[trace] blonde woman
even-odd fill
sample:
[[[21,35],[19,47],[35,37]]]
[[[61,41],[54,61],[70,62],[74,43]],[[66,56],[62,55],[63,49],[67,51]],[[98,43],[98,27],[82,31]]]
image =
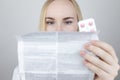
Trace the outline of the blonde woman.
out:
[[[82,17],[81,12],[78,5],[75,0],[47,0],[43,7],[40,20],[40,31],[78,31],[77,21],[82,20]],[[100,41],[91,41],[91,44],[85,44],[85,48],[90,51],[94,53],[95,55],[99,57],[99,59],[93,56],[87,54],[83,51],[80,52],[81,56],[86,60],[83,62],[86,66],[87,67],[96,74],[94,80],[114,80],[118,73],[119,68],[118,59],[114,50],[110,45],[104,42]],[[13,75],[13,80],[20,80],[19,78],[18,69],[16,68]]]

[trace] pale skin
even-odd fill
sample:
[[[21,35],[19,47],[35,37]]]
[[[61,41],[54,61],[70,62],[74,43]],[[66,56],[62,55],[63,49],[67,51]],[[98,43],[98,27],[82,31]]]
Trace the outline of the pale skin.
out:
[[[84,59],[85,59],[83,63],[91,70],[95,73],[95,79],[93,80],[114,80],[115,78],[118,74],[119,67],[118,60],[118,59],[114,50],[111,45],[108,44],[102,41],[96,41],[94,40],[89,43],[85,44],[84,48],[90,51],[94,54],[100,58],[97,58],[94,56],[88,54],[87,55],[85,51],[81,51],[80,54]],[[72,32],[77,31],[78,27],[77,24],[78,20],[77,19],[77,15],[75,10],[71,2],[67,0],[56,0],[50,4],[47,9],[46,20],[46,31],[71,31],[69,32],[74,31]]]

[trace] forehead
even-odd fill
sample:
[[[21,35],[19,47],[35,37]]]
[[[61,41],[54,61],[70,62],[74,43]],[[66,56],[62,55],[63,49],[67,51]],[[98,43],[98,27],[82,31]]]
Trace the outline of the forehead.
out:
[[[71,17],[69,16],[73,17],[77,15],[76,14],[75,9],[72,3],[68,0],[56,0],[54,1],[48,6],[46,16],[51,17],[62,17],[60,18],[68,16]]]

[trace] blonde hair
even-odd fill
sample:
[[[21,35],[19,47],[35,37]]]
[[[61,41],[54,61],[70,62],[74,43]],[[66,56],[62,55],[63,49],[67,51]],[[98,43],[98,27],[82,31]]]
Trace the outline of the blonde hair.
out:
[[[56,0],[47,0],[44,4],[42,8],[41,14],[40,17],[40,23],[39,27],[40,31],[45,31],[46,30],[45,19],[46,14],[47,10],[47,7],[54,1]],[[81,11],[79,6],[75,0],[69,0],[73,5],[77,14],[78,21],[83,19],[82,16]]]

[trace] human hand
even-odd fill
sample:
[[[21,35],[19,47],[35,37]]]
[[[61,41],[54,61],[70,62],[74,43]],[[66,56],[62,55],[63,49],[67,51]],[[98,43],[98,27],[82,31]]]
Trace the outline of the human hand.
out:
[[[85,45],[85,49],[86,49],[96,55],[98,57],[96,57],[92,55],[88,54],[87,55],[85,51],[81,51],[80,53],[81,55],[85,60],[84,59],[84,64],[92,71],[95,73],[95,77],[94,80],[114,80],[114,79],[118,74],[119,69],[120,67],[118,63],[118,59],[113,48],[108,44],[104,42],[95,40],[96,41],[91,41],[90,43],[86,44]]]

